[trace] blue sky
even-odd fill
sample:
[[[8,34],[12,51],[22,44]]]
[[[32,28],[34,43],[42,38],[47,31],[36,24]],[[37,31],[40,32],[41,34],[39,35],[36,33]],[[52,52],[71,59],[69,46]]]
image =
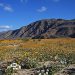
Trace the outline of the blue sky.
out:
[[[29,24],[33,22],[41,19],[56,18],[71,19],[75,19],[75,0],[0,0],[0,31],[13,30]]]

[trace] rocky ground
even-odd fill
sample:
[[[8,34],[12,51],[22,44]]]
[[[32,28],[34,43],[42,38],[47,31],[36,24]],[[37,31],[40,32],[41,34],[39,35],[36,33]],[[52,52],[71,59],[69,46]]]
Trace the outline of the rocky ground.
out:
[[[74,64],[72,65],[71,65],[67,67],[56,73],[53,75],[75,75],[75,64]],[[34,70],[30,69],[29,70],[25,69],[26,70],[19,70],[15,73],[12,74],[14,75],[35,75],[35,74]],[[38,75],[40,74],[41,75],[40,72]],[[47,75],[49,74],[44,74]]]
[[[75,75],[75,65],[71,65],[67,67],[56,73],[53,75]],[[19,70],[15,73],[12,74],[14,75],[35,75],[34,72],[35,71],[24,69],[26,70]]]
[[[53,74],[56,75],[75,75],[75,64],[73,65],[71,65],[63,69],[57,73]]]
[[[24,69],[26,70],[19,70],[15,73],[12,74],[14,75],[34,75],[34,72],[30,70]]]

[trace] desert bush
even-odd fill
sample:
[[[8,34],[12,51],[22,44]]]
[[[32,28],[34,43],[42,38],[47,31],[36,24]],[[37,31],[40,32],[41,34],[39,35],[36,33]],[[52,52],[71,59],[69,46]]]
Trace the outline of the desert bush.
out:
[[[29,41],[29,38],[25,38],[21,39],[23,42],[25,42]]]
[[[6,75],[12,75],[13,73],[13,68],[8,68],[6,71]]]
[[[37,67],[37,62],[35,60],[27,58],[25,58],[22,62],[21,60],[21,65],[23,69],[28,69]]]

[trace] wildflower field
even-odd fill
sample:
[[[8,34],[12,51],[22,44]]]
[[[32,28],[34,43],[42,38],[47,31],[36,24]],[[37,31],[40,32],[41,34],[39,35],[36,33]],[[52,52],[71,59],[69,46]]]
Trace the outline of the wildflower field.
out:
[[[75,61],[75,39],[71,38],[58,38],[54,39],[23,39],[9,40],[0,40],[0,60],[2,60],[9,61],[15,59],[13,58],[18,58],[20,60],[25,59],[23,58],[27,57],[31,59],[34,59],[40,61],[45,61],[54,60],[54,57],[57,55],[61,56],[59,57],[63,56],[62,57],[64,56],[74,63]]]

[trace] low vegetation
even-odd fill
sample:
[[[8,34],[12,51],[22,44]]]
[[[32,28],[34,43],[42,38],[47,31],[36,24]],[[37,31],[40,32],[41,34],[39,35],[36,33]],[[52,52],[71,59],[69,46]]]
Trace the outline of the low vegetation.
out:
[[[24,39],[8,40],[0,40],[0,61],[7,61],[5,62],[10,61],[14,61],[12,60],[17,61],[15,62],[21,64],[21,62],[23,62],[25,66],[25,67],[29,69],[30,68],[34,68],[39,66],[41,65],[37,62],[39,62],[54,61],[52,62],[60,61],[57,63],[59,63],[58,67],[57,64],[51,64],[53,65],[52,68],[52,72],[54,73],[62,69],[64,64],[64,66],[66,66],[70,64],[75,64],[75,39],[71,38],[73,39],[69,38],[57,38],[55,39]],[[5,72],[7,72],[7,75],[11,75],[12,71],[12,68],[10,71],[9,69]]]
[[[0,60],[4,60],[6,61],[13,60],[15,57],[19,59],[20,60],[24,59],[25,57],[29,57],[30,59],[34,59],[40,61],[54,60],[54,58],[57,54],[58,55],[61,57],[63,57],[63,56],[68,59],[73,63],[75,62],[74,59],[75,61],[75,56],[74,58],[75,52],[75,39],[69,39],[71,38],[63,39],[65,38],[60,39],[56,38],[58,39],[40,39],[40,42],[39,39],[24,39],[20,40],[22,39],[14,40],[0,40]]]

